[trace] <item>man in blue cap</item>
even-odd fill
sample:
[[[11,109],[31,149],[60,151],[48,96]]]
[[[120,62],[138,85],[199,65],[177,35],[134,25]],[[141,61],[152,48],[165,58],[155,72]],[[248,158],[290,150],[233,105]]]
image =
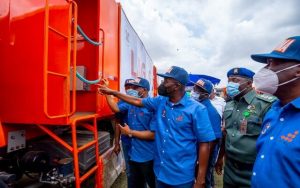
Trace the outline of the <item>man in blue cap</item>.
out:
[[[221,130],[221,117],[216,109],[212,104],[210,101],[210,95],[212,92],[213,88],[213,84],[209,80],[201,78],[195,83],[193,89],[191,93],[191,97],[205,106],[207,109],[210,121],[212,125],[216,139],[214,141],[210,142],[210,154],[206,176],[206,188],[209,188],[214,187],[214,178],[213,174],[217,155],[218,152],[214,152],[216,148],[216,147],[220,140],[222,135]]]
[[[226,103],[224,111],[225,130],[223,142],[221,146],[220,153],[217,161],[216,168],[217,173],[221,175],[223,164],[223,156],[226,155],[225,160],[225,164],[223,180],[223,186],[227,188],[250,187],[250,183],[253,166],[256,156],[256,151],[255,144],[261,130],[261,125],[263,117],[270,107],[275,98],[274,96],[259,95],[252,87],[253,78],[254,72],[245,68],[234,68],[229,70],[227,74],[228,80],[227,89],[227,95],[232,99]]]
[[[107,102],[111,108],[115,112],[122,112],[127,114],[127,122],[124,122],[124,125],[118,125],[118,127],[124,135],[128,136],[131,140],[131,147],[129,151],[129,169],[128,188],[142,188],[145,186],[146,182],[150,188],[155,188],[155,178],[153,170],[153,165],[154,133],[154,129],[150,126],[154,124],[151,122],[153,118],[153,111],[149,110],[145,108],[139,108],[124,102],[117,104],[111,96],[112,95],[106,95]],[[127,95],[140,98],[147,98],[150,87],[148,80],[138,77],[133,80],[128,80],[127,86],[130,85],[130,89],[127,90]],[[103,80],[106,86],[108,84],[107,80]]]
[[[126,172],[127,178],[127,182],[129,182],[130,171],[129,168],[129,154],[131,146],[131,138],[126,135],[123,134],[121,135],[120,129],[117,125],[115,128],[115,141],[114,152],[118,155],[121,149],[120,146],[120,135],[121,137],[122,144],[121,144],[125,161]],[[134,85],[130,84],[133,83],[135,80],[131,78],[130,79],[126,79],[124,83],[124,86],[126,94],[131,95],[135,95],[135,92],[133,92]],[[128,116],[127,112],[118,112],[120,113],[116,113],[116,123],[119,124],[128,124]],[[119,105],[125,102],[122,101],[119,101],[118,104]]]
[[[156,186],[159,188],[191,188],[195,185],[197,187],[205,187],[205,176],[207,168],[207,164],[209,155],[209,142],[216,139],[205,107],[199,103],[187,96],[185,92],[185,86],[188,82],[188,73],[182,68],[173,65],[165,74],[157,74],[165,79],[158,88],[158,92],[160,96],[153,98],[147,98],[143,99],[132,97],[110,89],[104,86],[100,86],[100,93],[113,95],[133,105],[146,108],[155,112],[156,119],[155,136],[155,141],[156,145],[154,155],[154,170],[156,177]],[[197,156],[199,164],[197,178],[195,175]]]
[[[299,158],[300,154],[300,128],[299,124],[300,120],[300,36],[295,36],[287,39],[270,53],[266,54],[259,54],[251,55],[252,59],[261,63],[265,63],[267,65],[254,75],[254,83],[257,90],[275,95],[279,100],[274,103],[266,115],[263,122],[263,128],[257,142],[257,150],[258,154],[254,166],[251,184],[253,188],[266,187],[298,187],[300,184],[300,162]]]

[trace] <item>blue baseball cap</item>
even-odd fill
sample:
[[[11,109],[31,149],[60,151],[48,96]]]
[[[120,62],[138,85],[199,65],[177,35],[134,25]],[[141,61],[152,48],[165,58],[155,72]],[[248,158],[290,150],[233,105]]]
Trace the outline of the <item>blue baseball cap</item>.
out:
[[[188,72],[184,69],[180,67],[174,66],[173,66],[169,68],[165,74],[158,73],[157,75],[161,77],[168,78],[172,78],[176,80],[182,84],[185,85],[189,82],[189,79]]]
[[[206,91],[210,94],[211,93],[213,89],[213,85],[212,82],[206,79],[202,78],[201,78],[195,83],[193,83],[193,84],[198,86],[205,90]]]
[[[136,78],[128,84],[138,86],[144,88],[149,91],[150,90],[150,86],[149,81],[143,78],[139,77]]]
[[[251,58],[255,61],[263,63],[267,63],[267,59],[276,59],[291,60],[296,61],[300,63],[300,36],[295,36],[287,39],[283,42],[270,53],[264,54],[255,54],[251,55]]]
[[[129,78],[131,79],[126,79],[124,83],[124,87],[125,86],[129,85],[135,81],[133,78]]]
[[[252,71],[246,68],[234,68],[230,69],[227,73],[227,77],[234,76],[238,76],[250,79],[252,80],[255,73]]]

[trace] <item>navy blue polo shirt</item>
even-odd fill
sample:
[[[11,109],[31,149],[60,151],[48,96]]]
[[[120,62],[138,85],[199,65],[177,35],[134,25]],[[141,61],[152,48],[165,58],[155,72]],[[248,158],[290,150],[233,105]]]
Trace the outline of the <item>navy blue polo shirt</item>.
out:
[[[153,131],[153,128],[150,127],[150,124],[153,117],[153,111],[149,110],[146,108],[141,108],[131,105],[127,103],[120,103],[122,104],[118,104],[118,105],[120,112],[127,112],[128,116],[128,125],[132,130],[141,131],[149,130]],[[146,162],[152,160],[153,160],[154,156],[153,155],[154,141],[144,140],[133,137],[131,139],[131,149],[129,153],[130,159],[131,161],[140,162]]]
[[[207,108],[209,119],[211,123],[214,133],[216,138],[220,138],[222,137],[221,128],[221,117],[216,109],[211,103],[209,99],[205,99],[201,101],[201,105],[202,104]]]
[[[289,187],[298,187],[300,184],[300,112],[300,96],[294,100],[282,107],[279,101],[275,102],[265,116],[263,123],[263,128],[257,142],[257,148],[258,154],[254,166],[251,184],[253,188],[264,187],[278,187],[282,188]]]
[[[176,104],[172,104],[167,97],[159,96],[155,98],[147,98],[142,100],[144,107],[150,110],[154,110],[156,117],[155,140],[156,146],[154,156],[154,171],[158,180],[164,183],[172,185],[177,185],[190,182],[195,179],[195,169],[198,152],[197,149],[198,142],[208,142],[214,140],[215,136],[209,120],[208,114],[206,108],[186,95]]]

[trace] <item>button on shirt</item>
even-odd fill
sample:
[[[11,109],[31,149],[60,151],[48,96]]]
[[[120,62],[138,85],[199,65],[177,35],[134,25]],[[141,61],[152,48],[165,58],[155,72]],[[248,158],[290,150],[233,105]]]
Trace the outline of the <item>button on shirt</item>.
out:
[[[152,119],[153,115],[153,112],[145,108],[141,108],[125,103],[120,103],[122,104],[118,104],[118,105],[120,112],[126,112],[127,110],[128,118],[128,124],[131,130],[142,131],[149,130],[153,131],[153,128],[150,127],[150,123]],[[153,160],[154,156],[153,155],[154,141],[152,141],[144,140],[133,137],[131,139],[131,149],[129,153],[130,159],[131,160],[137,162],[146,162],[152,160]]]
[[[195,168],[197,157],[197,142],[208,142],[215,139],[214,133],[209,120],[207,111],[205,107],[199,103],[191,99],[186,95],[176,104],[172,104],[167,97],[160,96],[155,98],[147,98],[142,100],[144,107],[150,110],[154,110],[155,112],[157,124],[155,130],[155,142],[156,144],[154,156],[154,171],[158,180],[171,185],[177,185],[193,181],[195,177]]]
[[[280,101],[275,102],[264,118],[263,127],[261,134],[257,141],[257,146],[258,154],[254,166],[251,184],[253,188],[266,187],[278,187],[282,188],[289,187],[298,187],[300,184],[300,126],[300,97],[282,107],[279,102]]]
[[[211,123],[214,133],[216,138],[221,138],[222,135],[221,130],[221,117],[216,109],[212,104],[209,99],[205,99],[200,103],[202,104],[207,108],[209,119]]]

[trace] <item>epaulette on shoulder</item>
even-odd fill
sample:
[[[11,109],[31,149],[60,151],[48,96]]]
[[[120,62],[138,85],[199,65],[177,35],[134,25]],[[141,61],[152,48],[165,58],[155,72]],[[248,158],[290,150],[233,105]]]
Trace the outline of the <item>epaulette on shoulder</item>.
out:
[[[257,94],[257,96],[256,94],[257,98],[270,103],[274,102],[274,101],[278,99],[275,97],[275,96],[267,94]]]

